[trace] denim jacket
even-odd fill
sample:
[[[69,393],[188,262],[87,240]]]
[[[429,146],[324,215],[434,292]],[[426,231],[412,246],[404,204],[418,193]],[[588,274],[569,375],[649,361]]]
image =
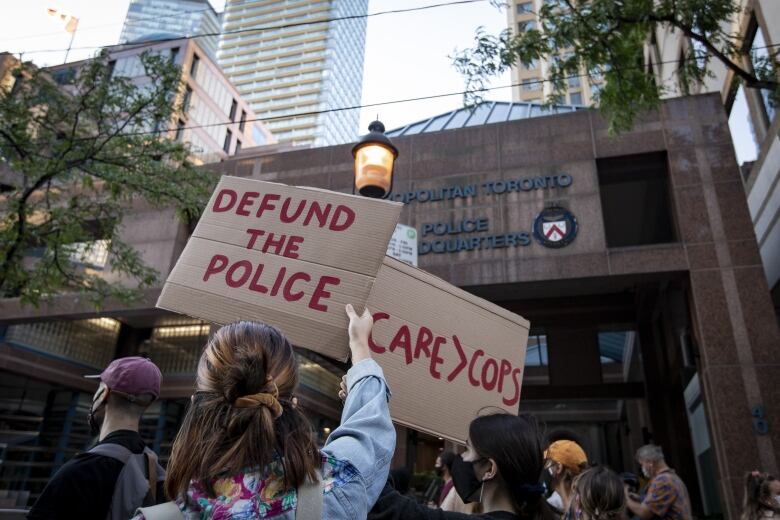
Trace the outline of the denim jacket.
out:
[[[342,414],[340,426],[333,431],[322,448],[323,506],[323,519],[364,519],[379,496],[388,477],[389,467],[395,446],[395,430],[390,419],[388,403],[390,395],[382,370],[376,362],[369,359],[354,365],[347,373],[348,394]],[[271,518],[282,520],[294,520],[297,503],[296,489],[284,489],[282,461],[276,460],[261,470],[248,470],[239,474],[218,479],[213,483],[218,497],[209,497],[198,482],[192,482],[187,493],[187,499],[178,499],[177,503],[186,519],[248,519]],[[145,520],[140,514],[133,520]]]

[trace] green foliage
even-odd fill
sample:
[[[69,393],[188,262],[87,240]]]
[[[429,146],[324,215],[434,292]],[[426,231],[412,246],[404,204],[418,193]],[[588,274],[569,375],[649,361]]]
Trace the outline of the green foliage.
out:
[[[40,70],[26,63],[13,72],[17,79],[14,88],[0,92],[0,179],[7,189],[0,195],[0,297],[20,297],[23,303],[35,305],[64,290],[85,293],[97,308],[109,296],[128,302],[139,295],[142,290],[158,282],[158,274],[143,262],[139,252],[121,240],[123,218],[134,204],[175,207],[183,218],[194,218],[203,207],[214,182],[212,175],[190,163],[190,148],[166,131],[179,108],[175,106],[181,86],[181,71],[166,58],[148,53],[140,57],[148,81],[138,81],[113,74],[108,55],[104,53],[69,70]],[[101,245],[108,249],[108,262],[103,271],[89,261]]]
[[[684,94],[693,91],[711,72],[711,62],[716,60],[725,64],[746,87],[769,90],[774,103],[780,103],[780,84],[778,80],[778,48],[771,48],[751,61],[743,39],[731,32],[729,22],[741,14],[740,1],[731,0],[546,0],[538,15],[540,26],[521,32],[507,30],[497,35],[489,35],[481,28],[477,29],[473,47],[456,53],[451,59],[466,81],[466,106],[481,103],[488,81],[512,66],[546,59],[550,64],[545,80],[550,84],[552,95],[546,100],[549,106],[562,101],[569,78],[579,77],[584,84],[600,79],[605,81],[595,100],[606,115],[613,133],[629,129],[640,112],[657,108],[668,86],[659,85],[645,61],[644,49],[654,31],[661,27],[672,28],[690,40],[689,51],[676,63],[679,86]]]

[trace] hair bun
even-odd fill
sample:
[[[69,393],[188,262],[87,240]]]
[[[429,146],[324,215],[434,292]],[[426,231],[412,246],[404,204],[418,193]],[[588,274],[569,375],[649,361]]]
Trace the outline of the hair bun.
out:
[[[275,394],[262,392],[247,396],[243,396],[236,399],[232,405],[238,408],[267,407],[272,413],[275,419],[281,416],[284,411]]]

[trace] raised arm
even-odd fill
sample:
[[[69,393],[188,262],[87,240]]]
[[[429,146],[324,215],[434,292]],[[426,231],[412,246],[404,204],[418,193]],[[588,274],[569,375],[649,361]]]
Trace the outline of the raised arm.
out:
[[[390,394],[381,368],[371,357],[368,340],[373,320],[367,308],[362,316],[357,316],[352,306],[348,304],[347,311],[350,318],[350,345],[353,365],[347,373],[345,384],[345,402],[340,426],[333,431],[322,450],[327,455],[342,460],[349,461],[359,472],[366,487],[366,499],[365,510],[368,510],[378,497],[387,479],[390,463],[395,447],[395,430],[390,419],[388,403]]]

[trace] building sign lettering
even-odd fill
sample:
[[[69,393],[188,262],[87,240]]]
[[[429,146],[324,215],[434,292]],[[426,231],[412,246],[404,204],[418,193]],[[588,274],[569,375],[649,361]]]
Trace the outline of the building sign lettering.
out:
[[[489,218],[482,217],[474,219],[465,219],[455,222],[424,223],[421,228],[421,239],[418,246],[418,255],[432,253],[436,254],[488,249],[495,249],[511,247],[526,246],[531,243],[530,234],[526,232],[518,232],[449,238],[450,235],[458,235],[472,233],[483,233],[489,231]],[[429,237],[426,241],[425,237]]]
[[[497,195],[515,192],[524,192],[542,189],[555,188],[566,188],[572,185],[573,179],[570,175],[562,173],[556,175],[525,177],[515,179],[488,181],[478,184],[457,185],[431,189],[420,189],[415,191],[396,193],[391,195],[392,200],[408,204],[413,202],[424,203],[475,197],[481,192],[488,195]]]

